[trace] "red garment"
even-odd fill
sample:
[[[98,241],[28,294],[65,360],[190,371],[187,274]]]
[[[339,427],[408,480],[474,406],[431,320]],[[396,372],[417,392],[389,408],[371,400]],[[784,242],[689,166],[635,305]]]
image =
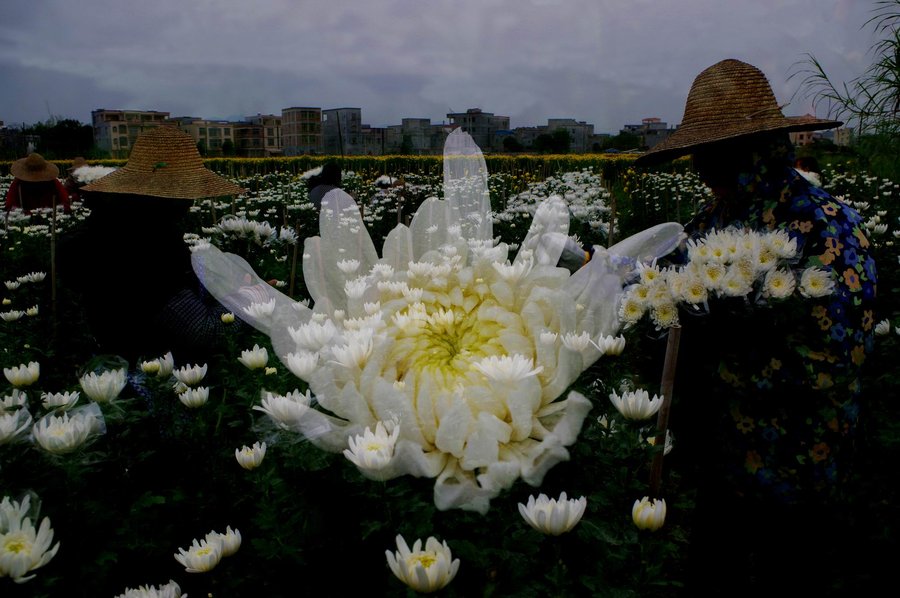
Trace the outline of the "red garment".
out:
[[[53,208],[54,193],[56,196],[56,206],[63,206],[65,213],[70,211],[69,193],[58,179],[53,179],[53,189],[48,185],[21,181],[16,177],[11,184],[6,195],[5,208],[7,212],[14,208],[23,208],[25,213],[29,213],[32,209],[41,208]]]

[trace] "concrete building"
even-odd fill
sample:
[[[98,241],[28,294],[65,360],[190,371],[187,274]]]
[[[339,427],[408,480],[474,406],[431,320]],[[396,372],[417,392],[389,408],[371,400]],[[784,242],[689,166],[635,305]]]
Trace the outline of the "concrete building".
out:
[[[569,134],[570,142],[569,151],[575,153],[583,153],[591,150],[591,146],[594,134],[594,125],[581,121],[577,121],[572,118],[550,118],[546,127],[546,131],[549,135],[558,130],[564,130]]]
[[[291,107],[282,109],[281,123],[282,131],[282,146],[284,155],[293,156],[297,155],[322,153],[323,145],[322,109],[318,107]]]
[[[282,117],[275,115],[267,115],[257,114],[256,116],[246,117],[245,121],[258,128],[258,132],[254,128],[254,137],[261,137],[263,151],[265,156],[277,156],[283,154]]]
[[[502,151],[502,147],[497,142],[495,138],[495,132],[499,130],[509,130],[510,118],[506,116],[496,116],[492,113],[488,113],[476,108],[472,108],[463,113],[447,113],[451,125],[460,127],[466,132],[470,134],[477,145],[484,151]]]
[[[97,148],[110,154],[113,158],[127,158],[134,143],[138,136],[145,130],[166,124],[170,116],[168,112],[133,110],[118,110],[98,109],[92,111],[92,123],[94,138],[94,143]]]
[[[225,121],[206,120],[198,117],[174,117],[166,122],[176,126],[193,137],[202,153],[211,156],[223,156],[223,145],[229,142],[232,149],[236,151],[236,147],[234,130],[236,123]]]
[[[668,137],[675,129],[669,129],[667,124],[657,117],[643,118],[641,124],[626,124],[620,132],[629,133],[642,137],[642,145],[648,149],[651,148]],[[632,149],[630,148],[621,148],[624,149]]]
[[[400,125],[391,125],[386,128],[386,153],[393,154],[407,153],[413,155],[435,155],[443,152],[443,144],[449,130],[447,125],[434,125],[428,118],[404,118]]]
[[[367,124],[362,124],[361,131],[363,150],[364,155],[384,155],[386,153],[386,128],[376,127],[372,127]]]
[[[322,122],[323,148],[325,154],[332,155],[362,155],[364,151],[362,132],[361,108],[339,108],[322,110]]]

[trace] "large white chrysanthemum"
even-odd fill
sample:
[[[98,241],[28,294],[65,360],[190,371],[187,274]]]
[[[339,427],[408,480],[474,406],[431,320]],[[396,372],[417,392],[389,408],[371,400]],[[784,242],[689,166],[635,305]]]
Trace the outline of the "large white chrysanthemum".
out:
[[[318,403],[290,420],[290,426],[324,449],[337,452],[347,449],[349,440],[386,421],[396,420],[399,432],[391,461],[378,471],[381,480],[406,474],[436,478],[434,500],[439,509],[460,508],[485,512],[491,499],[519,478],[537,486],[551,466],[565,459],[592,404],[576,391],[561,398],[580,373],[602,355],[594,341],[618,331],[617,303],[623,276],[636,260],[620,256],[655,257],[669,252],[678,241],[680,225],[661,225],[608,251],[597,247],[592,260],[574,274],[557,266],[568,236],[569,212],[558,196],[544,201],[514,259],[505,243],[494,244],[484,159],[468,135],[459,131],[449,135],[445,158],[445,200],[426,199],[408,227],[400,224],[386,237],[380,258],[352,198],[338,189],[327,194],[322,202],[319,236],[305,240],[303,274],[315,306],[312,310],[260,283],[276,306],[269,314],[246,311],[248,293],[235,290],[233,281],[260,280],[243,260],[212,248],[193,254],[195,269],[209,290],[230,309],[270,336],[276,353],[295,375],[305,380]]]

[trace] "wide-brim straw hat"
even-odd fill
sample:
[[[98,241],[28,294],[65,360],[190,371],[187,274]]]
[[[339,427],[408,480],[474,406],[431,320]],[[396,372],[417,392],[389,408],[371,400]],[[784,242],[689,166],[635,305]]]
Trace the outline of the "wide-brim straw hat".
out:
[[[783,132],[821,130],[838,127],[843,122],[812,117],[785,117],[777,102],[767,78],[758,68],[735,59],[727,59],[710,66],[696,77],[689,92],[681,125],[671,135],[637,158],[637,164],[657,163],[692,153],[698,146],[766,132]]]
[[[46,161],[40,154],[32,153],[25,158],[19,159],[12,164],[10,171],[14,177],[23,181],[32,182],[37,182],[50,181],[59,177],[59,168],[55,165]]]
[[[160,126],[143,133],[137,138],[126,165],[112,173],[82,188],[84,192],[129,194],[176,199],[198,199],[241,194],[243,189],[227,179],[205,168],[194,139],[189,135],[173,127]]]
[[[70,173],[77,169],[87,165],[87,162],[84,157],[78,156],[72,160],[72,163],[67,170]]]

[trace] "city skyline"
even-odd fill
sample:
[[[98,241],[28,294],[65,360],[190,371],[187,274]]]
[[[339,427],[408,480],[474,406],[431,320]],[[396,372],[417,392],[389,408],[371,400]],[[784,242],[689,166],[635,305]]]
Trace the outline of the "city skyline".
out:
[[[863,27],[876,3],[868,0],[761,0],[755,3],[691,0],[678,2],[593,0],[458,0],[423,4],[412,0],[379,0],[363,5],[341,0],[308,0],[303,3],[269,0],[249,4],[233,0],[185,3],[161,0],[153,5],[87,0],[76,9],[60,0],[38,0],[32,4],[6,3],[0,10],[0,77],[7,90],[0,99],[0,119],[9,124],[42,122],[53,116],[87,122],[96,108],[158,110],[181,116],[235,120],[258,114],[277,114],[287,106],[362,107],[364,123],[378,128],[400,123],[402,118],[427,118],[438,124],[450,113],[476,107],[510,118],[512,127],[537,125],[551,118],[572,118],[594,124],[597,132],[617,132],[623,125],[653,116],[673,125],[679,122],[693,76],[716,61],[732,56],[760,67],[767,75],[786,114],[799,115],[814,111],[808,100],[795,95],[800,81],[789,77],[808,52],[820,60],[838,85],[863,73],[874,35]]]

